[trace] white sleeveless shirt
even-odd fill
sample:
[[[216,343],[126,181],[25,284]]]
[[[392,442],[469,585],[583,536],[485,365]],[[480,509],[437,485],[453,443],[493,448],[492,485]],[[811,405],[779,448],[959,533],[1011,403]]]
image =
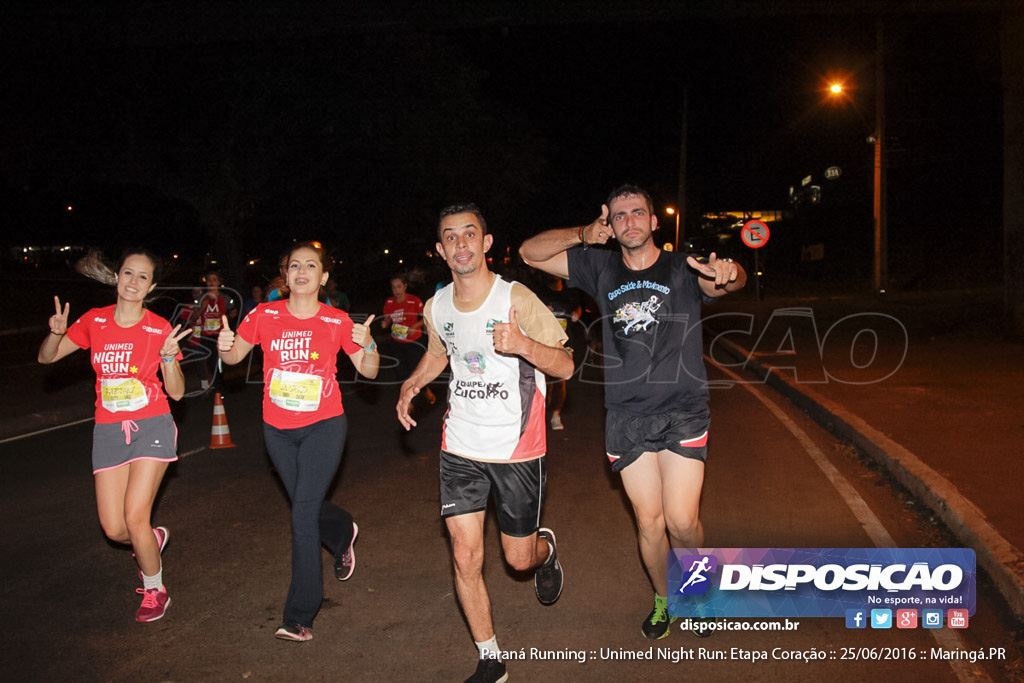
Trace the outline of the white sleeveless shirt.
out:
[[[454,288],[451,283],[434,295],[429,320],[445,346],[451,371],[449,386],[449,409],[445,417],[442,436],[442,449],[459,456],[483,461],[517,461],[538,458],[546,453],[545,395],[546,391],[544,375],[519,356],[498,354],[493,348],[493,324],[508,321],[513,283],[495,277],[490,292],[482,305],[473,312],[461,312],[455,307],[453,299]]]

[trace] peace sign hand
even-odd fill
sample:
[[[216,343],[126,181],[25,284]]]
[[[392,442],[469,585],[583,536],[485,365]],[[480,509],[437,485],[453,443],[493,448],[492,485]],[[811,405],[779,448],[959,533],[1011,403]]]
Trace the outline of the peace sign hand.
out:
[[[65,303],[62,311],[58,295],[54,297],[55,309],[55,314],[50,317],[48,322],[51,333],[58,336],[62,336],[66,334],[68,325],[68,320],[70,304]]]
[[[192,333],[191,328],[187,328],[179,334],[181,327],[180,323],[173,328],[164,342],[160,350],[161,357],[166,360],[173,360],[181,353],[179,343],[183,339]]]

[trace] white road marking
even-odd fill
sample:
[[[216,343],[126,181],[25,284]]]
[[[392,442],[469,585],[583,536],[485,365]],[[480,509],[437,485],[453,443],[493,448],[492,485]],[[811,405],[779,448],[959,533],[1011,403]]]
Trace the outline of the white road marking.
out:
[[[95,420],[94,417],[90,417],[63,424],[54,426],[40,430],[10,437],[0,440],[0,444],[8,443],[53,431]]]
[[[829,460],[813,441],[785,412],[781,407],[766,396],[755,385],[745,381],[742,377],[728,369],[717,364],[710,357],[705,356],[706,360],[734,380],[756,398],[785,426],[804,449],[844,500],[875,545],[880,548],[897,547],[894,539],[857,491]],[[949,629],[928,629],[929,633],[944,650],[965,650],[966,646],[958,633]],[[971,669],[968,661],[952,660],[948,662],[959,681],[991,681],[990,677],[983,671]]]

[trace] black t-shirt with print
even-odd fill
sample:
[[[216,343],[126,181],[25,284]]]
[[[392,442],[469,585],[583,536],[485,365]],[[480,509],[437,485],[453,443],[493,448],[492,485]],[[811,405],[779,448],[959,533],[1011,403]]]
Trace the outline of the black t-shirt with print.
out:
[[[592,248],[587,250],[578,247],[568,250],[569,286],[579,288],[593,297],[601,313],[604,351],[605,407],[637,415],[661,414],[671,412],[706,412],[708,396],[705,366],[703,361],[700,318],[703,295],[699,287],[697,274],[686,264],[686,254],[661,251],[654,265],[636,272],[626,267],[618,250]]]

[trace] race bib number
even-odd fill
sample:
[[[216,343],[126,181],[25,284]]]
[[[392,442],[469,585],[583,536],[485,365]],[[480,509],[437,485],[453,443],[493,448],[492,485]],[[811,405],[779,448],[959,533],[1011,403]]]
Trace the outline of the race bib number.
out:
[[[208,318],[203,320],[203,327],[204,331],[208,333],[213,332],[218,332],[221,328],[221,322],[220,318]]]
[[[100,384],[101,400],[103,407],[110,412],[136,411],[147,406],[149,402],[146,394],[144,385],[138,380],[133,378],[125,379],[102,379]]]
[[[322,387],[322,378],[318,376],[302,373],[289,372],[275,369],[272,376],[269,393],[272,403],[284,409],[302,412],[312,412],[318,409],[320,402]]]
[[[392,324],[392,336],[398,339],[406,339],[409,331],[409,327],[402,325],[396,324]]]

